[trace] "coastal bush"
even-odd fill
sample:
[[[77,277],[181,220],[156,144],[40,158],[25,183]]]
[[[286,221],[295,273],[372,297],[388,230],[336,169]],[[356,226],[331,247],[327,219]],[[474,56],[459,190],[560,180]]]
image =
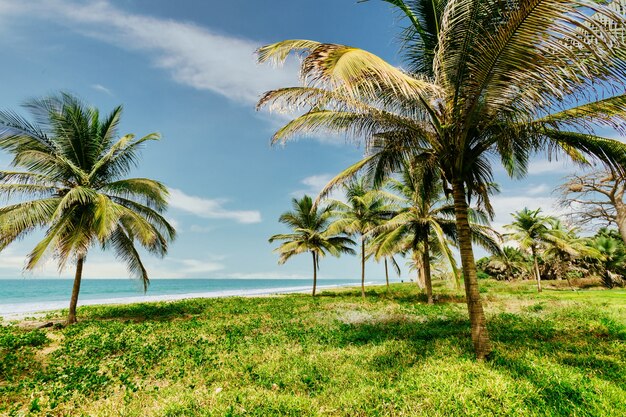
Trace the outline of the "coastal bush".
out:
[[[436,290],[444,301],[429,307],[414,284],[392,284],[390,291],[370,287],[364,302],[358,289],[322,292],[318,298],[298,294],[275,297],[184,300],[168,303],[84,307],[79,314],[85,319],[70,327],[31,332],[13,327],[2,327],[2,335],[13,334],[10,350],[25,366],[0,382],[0,415],[179,416],[376,416],[401,415],[536,416],[617,416],[626,414],[626,292],[622,290],[584,291],[548,290],[538,295],[529,281],[510,284],[488,280],[483,282],[489,289],[487,314],[496,354],[486,363],[474,362],[465,307],[460,293],[441,287]]]

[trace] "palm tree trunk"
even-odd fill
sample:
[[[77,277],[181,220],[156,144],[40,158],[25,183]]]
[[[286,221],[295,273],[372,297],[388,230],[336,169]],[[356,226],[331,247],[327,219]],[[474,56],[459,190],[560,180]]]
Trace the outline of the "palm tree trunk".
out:
[[[385,274],[386,280],[386,287],[388,291],[389,289],[389,281],[388,266],[388,262],[386,256],[384,259]]]
[[[71,298],[70,302],[68,318],[67,323],[72,324],[76,323],[76,310],[82,277],[83,267],[85,258],[82,255],[77,262],[75,276]]]
[[[365,237],[361,235],[361,280],[362,298],[365,299]]]
[[[428,300],[428,304],[434,304],[432,289],[431,272],[430,267],[430,263],[429,248],[427,238],[424,242],[424,250],[422,254],[423,259],[422,264],[423,262],[423,268],[424,283]]]
[[[477,360],[484,360],[491,351],[491,346],[487,329],[485,316],[481,301],[477,277],[477,272],[474,257],[471,239],[471,231],[468,219],[468,206],[463,182],[456,180],[453,184],[453,191],[457,229],[467,303],[471,327],[471,335]]]
[[[423,291],[424,289],[424,269],[422,263],[422,259],[423,259],[419,254],[418,250],[414,248],[413,251],[413,257],[416,267],[417,273],[416,282],[420,290]]]
[[[316,291],[317,271],[317,262],[316,255],[314,251],[311,251],[313,260],[313,284],[312,295],[313,297],[316,295]]]
[[[536,252],[535,248],[533,246],[532,251],[534,266],[538,292],[540,293],[542,292],[541,281],[541,277],[538,264]]]

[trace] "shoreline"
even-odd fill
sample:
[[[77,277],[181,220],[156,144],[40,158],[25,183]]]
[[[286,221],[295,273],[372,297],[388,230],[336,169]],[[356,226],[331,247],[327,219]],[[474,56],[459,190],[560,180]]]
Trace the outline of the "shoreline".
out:
[[[299,294],[311,292],[312,286],[299,286],[297,287],[289,287],[243,290],[228,290],[192,293],[176,294],[144,295],[137,296],[83,300],[79,298],[78,307],[98,305],[122,305],[159,302],[172,302],[190,299],[209,298],[254,297],[261,297],[286,294]],[[53,312],[68,308],[69,300],[36,303],[37,307],[32,307],[35,303],[13,304],[18,311],[0,311],[0,323],[6,323],[35,318],[41,318]],[[318,291],[329,289],[360,288],[360,284],[348,285],[340,284],[332,285],[317,285]],[[367,286],[386,285],[378,282],[365,282]]]

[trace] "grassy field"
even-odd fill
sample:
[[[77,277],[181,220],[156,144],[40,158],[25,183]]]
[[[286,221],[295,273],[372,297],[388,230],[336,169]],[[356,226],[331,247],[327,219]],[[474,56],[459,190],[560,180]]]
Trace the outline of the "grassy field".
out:
[[[31,330],[12,325],[0,327],[0,415],[133,416],[497,416],[626,416],[626,290],[548,290],[536,295],[532,283],[505,284],[483,280],[482,286],[494,350],[493,358],[483,364],[473,361],[466,310],[461,294],[439,288],[439,304],[429,307],[412,284],[396,284],[389,293],[382,286],[370,290],[364,303],[357,290],[325,292],[318,298],[300,295],[257,298],[202,299],[168,303],[89,307],[79,309],[80,322],[72,327]]]

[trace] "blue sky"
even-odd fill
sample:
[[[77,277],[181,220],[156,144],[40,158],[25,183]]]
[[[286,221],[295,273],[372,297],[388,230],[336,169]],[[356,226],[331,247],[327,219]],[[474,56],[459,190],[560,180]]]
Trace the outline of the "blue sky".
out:
[[[357,5],[356,0],[260,0],[209,1],[125,0],[114,1],[0,0],[0,47],[2,51],[0,109],[15,109],[26,100],[63,90],[73,92],[106,113],[120,103],[125,107],[120,134],[160,132],[164,140],[146,147],[141,165],[133,174],[163,180],[173,191],[168,217],[177,225],[179,236],[166,259],[144,258],[152,278],[237,278],[310,277],[310,259],[306,255],[279,267],[267,239],[270,235],[285,231],[276,218],[290,207],[290,199],[306,192],[313,195],[335,174],[360,158],[362,150],[357,143],[347,143],[342,137],[324,136],[300,139],[284,147],[270,148],[268,139],[285,118],[255,111],[256,100],[266,89],[297,84],[297,65],[293,61],[280,69],[255,64],[254,50],[260,45],[286,39],[301,38],[354,45],[373,52],[395,64],[400,64],[394,39],[400,29],[393,11],[379,0]],[[493,200],[497,213],[496,226],[507,223],[511,212],[525,207],[543,207],[546,212],[554,212],[552,189],[572,167],[562,162],[552,163],[540,159],[532,162],[527,179],[510,182],[500,168],[495,171],[504,192]],[[20,277],[24,259],[39,234],[11,246],[0,255],[0,277]],[[96,248],[91,252],[84,271],[87,278],[127,276],[124,267]],[[339,259],[323,259],[320,273],[322,278],[358,278],[359,259],[350,256]],[[28,277],[71,277],[72,271],[58,273],[51,262]],[[381,279],[383,270],[371,261],[367,279]],[[7,168],[8,156],[0,153],[0,168]]]

